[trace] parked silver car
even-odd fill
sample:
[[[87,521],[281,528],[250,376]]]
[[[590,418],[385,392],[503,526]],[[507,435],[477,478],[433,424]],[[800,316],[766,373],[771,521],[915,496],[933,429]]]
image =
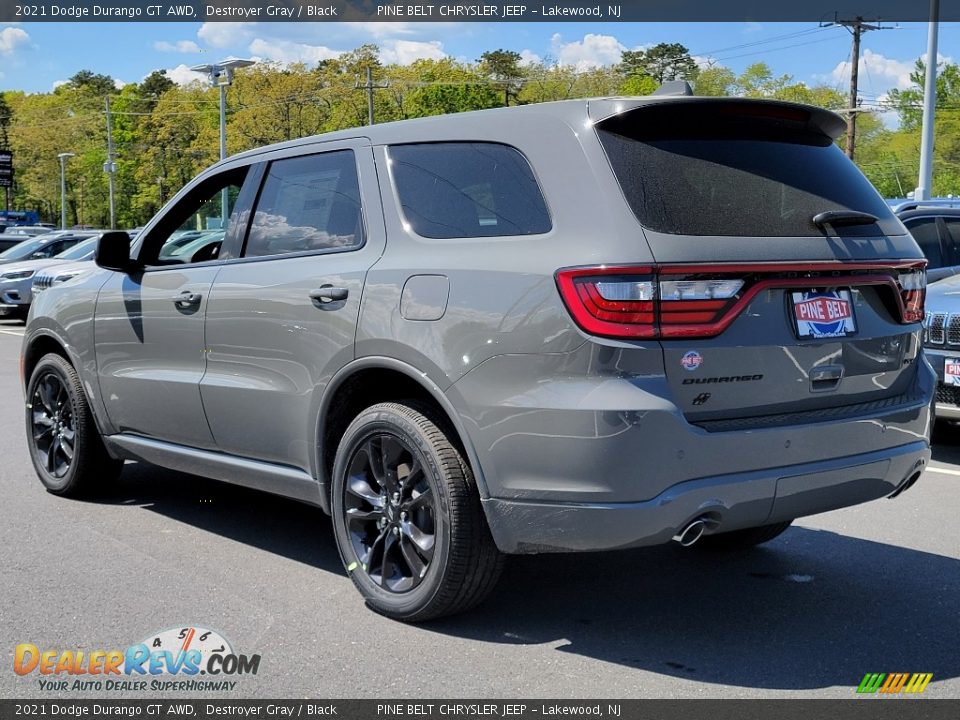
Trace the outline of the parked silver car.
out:
[[[119,474],[124,458],[144,461],[293,497],[329,511],[345,569],[371,609],[410,622],[461,611],[481,601],[496,584],[504,554],[601,550],[662,543],[748,545],[774,539],[796,518],[900,493],[917,480],[928,461],[934,374],[920,347],[925,288],[924,255],[875,190],[834,143],[846,122],[828,111],[784,102],[660,95],[651,97],[594,99],[460,114],[366,127],[284,143],[227,158],[188,183],[132,243],[125,233],[107,233],[97,245],[97,268],[37,296],[22,346],[28,442],[38,477],[52,494],[78,495]],[[215,250],[172,256],[164,248],[178,230],[221,226],[226,232]]]
[[[99,234],[93,234],[82,241],[58,254],[48,258],[38,258],[11,263],[0,266],[0,316],[8,315],[26,319],[33,297],[32,289],[37,273],[64,264],[71,264],[77,261],[92,261],[93,259]]]
[[[936,416],[943,419],[960,420],[960,275],[956,275],[930,285],[923,341],[926,354],[938,377],[936,393]]]

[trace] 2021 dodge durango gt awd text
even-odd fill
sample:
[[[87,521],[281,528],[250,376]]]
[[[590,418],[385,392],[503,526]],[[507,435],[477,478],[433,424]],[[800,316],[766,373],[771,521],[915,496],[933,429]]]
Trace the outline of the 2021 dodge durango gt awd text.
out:
[[[405,121],[298,140],[229,157],[195,178],[132,241],[123,233],[106,234],[98,243],[97,268],[38,295],[26,330],[22,359],[28,439],[39,478],[52,494],[78,495],[116,476],[128,458],[295,497],[331,513],[341,561],[370,608],[411,622],[466,610],[493,589],[505,554],[616,549],[677,541],[728,546],[762,543],[784,531],[794,518],[897,494],[916,481],[928,460],[934,374],[919,344],[926,282],[923,254],[869,183],[834,145],[844,121],[822,109],[767,101],[697,98],[681,94],[565,102]]]

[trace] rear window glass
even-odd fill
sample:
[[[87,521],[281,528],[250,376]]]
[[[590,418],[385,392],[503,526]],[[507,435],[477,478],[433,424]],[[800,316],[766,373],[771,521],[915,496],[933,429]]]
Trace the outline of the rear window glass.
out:
[[[468,238],[540,234],[551,230],[551,221],[543,196],[527,160],[516,148],[494,143],[434,143],[395,145],[389,151],[394,179],[405,218],[414,232],[426,238]]]
[[[865,178],[828,136],[803,125],[774,118],[737,116],[730,105],[717,110],[693,105],[645,108],[609,119],[598,126],[599,136],[629,204],[642,225],[657,232],[699,236],[721,236],[824,237],[824,230],[813,223],[811,218],[824,211],[853,210],[878,216],[879,224],[835,226],[834,231],[853,236],[903,233],[886,204]]]

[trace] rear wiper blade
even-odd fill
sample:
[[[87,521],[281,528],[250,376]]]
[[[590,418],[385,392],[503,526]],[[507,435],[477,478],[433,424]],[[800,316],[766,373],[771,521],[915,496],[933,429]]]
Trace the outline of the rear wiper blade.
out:
[[[877,223],[880,219],[872,214],[864,212],[849,210],[838,210],[836,211],[827,211],[819,213],[812,218],[813,224],[819,226],[834,225],[832,226],[845,225],[865,225]]]

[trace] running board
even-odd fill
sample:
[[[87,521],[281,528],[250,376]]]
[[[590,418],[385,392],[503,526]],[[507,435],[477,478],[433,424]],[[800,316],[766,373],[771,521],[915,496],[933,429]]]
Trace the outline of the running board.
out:
[[[299,500],[326,509],[319,483],[308,474],[300,469],[257,461],[126,434],[117,434],[102,438],[112,454],[119,458],[142,461],[169,469],[206,477]]]

